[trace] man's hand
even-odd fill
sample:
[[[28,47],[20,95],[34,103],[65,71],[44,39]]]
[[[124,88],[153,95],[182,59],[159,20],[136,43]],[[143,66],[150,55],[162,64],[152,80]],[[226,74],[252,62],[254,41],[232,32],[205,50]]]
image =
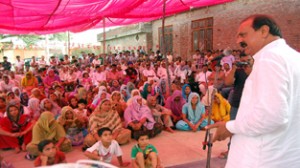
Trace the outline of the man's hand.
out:
[[[42,164],[42,166],[46,166],[47,165],[48,157],[44,155],[41,155],[40,157]]]
[[[209,125],[204,128],[208,129],[217,128],[217,129],[215,133],[213,138],[213,142],[217,141],[221,141],[226,139],[228,137],[232,136],[233,134],[227,130],[226,126],[226,122],[217,122],[217,123],[210,125]]]

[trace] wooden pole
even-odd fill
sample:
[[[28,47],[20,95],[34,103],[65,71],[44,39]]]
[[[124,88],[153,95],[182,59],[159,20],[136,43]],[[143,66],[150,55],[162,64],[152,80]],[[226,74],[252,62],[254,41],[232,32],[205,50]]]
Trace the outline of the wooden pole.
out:
[[[70,58],[70,32],[69,31],[67,32],[68,38],[68,44],[67,48],[68,50],[68,55]]]
[[[106,26],[105,21],[105,17],[103,17],[103,54],[107,53],[106,52],[106,35],[105,28]]]
[[[171,84],[171,79],[169,69],[169,64],[167,56],[165,39],[165,16],[166,4],[166,0],[163,0],[163,10],[162,25],[162,45],[161,47],[162,53],[164,57],[164,59],[166,63],[167,79],[168,77],[167,81],[169,82],[167,82],[169,87],[169,95],[172,95]]]
[[[46,43],[45,50],[46,50],[45,53],[46,57],[45,55],[45,60],[49,60],[49,54],[50,56],[49,51],[49,35],[47,35],[49,34],[45,35],[45,40],[46,38],[45,43]]]

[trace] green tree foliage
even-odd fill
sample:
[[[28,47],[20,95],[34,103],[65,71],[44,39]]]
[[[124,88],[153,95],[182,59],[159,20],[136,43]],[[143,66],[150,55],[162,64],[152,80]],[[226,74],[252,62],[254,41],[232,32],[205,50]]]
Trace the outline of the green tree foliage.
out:
[[[42,39],[44,39],[39,36],[35,35],[19,35],[18,37],[22,40],[23,40],[27,47],[32,46],[30,45],[35,45],[36,43]]]
[[[49,40],[54,40],[63,41],[67,41],[68,40],[68,36],[67,33],[55,33],[57,34],[53,34],[49,35]]]

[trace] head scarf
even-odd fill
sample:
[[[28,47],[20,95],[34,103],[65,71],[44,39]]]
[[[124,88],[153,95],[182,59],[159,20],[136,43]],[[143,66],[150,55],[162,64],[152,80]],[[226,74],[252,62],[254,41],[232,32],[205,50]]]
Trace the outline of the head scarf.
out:
[[[99,86],[98,91],[98,95],[100,95],[100,92],[104,91],[107,92],[107,88],[104,86]]]
[[[137,89],[135,89],[131,91],[131,96],[132,98],[137,95],[134,95],[135,92],[137,92],[140,97],[141,95],[141,94],[139,90]]]
[[[106,95],[105,99],[109,99],[109,97],[108,93],[104,90],[99,90],[98,95],[93,99],[92,106],[97,107],[99,104],[103,99],[102,100],[101,96],[104,92]]]
[[[11,104],[7,106],[6,109],[7,117],[8,117],[10,121],[14,122],[14,120],[12,118],[11,114],[9,112],[9,108],[12,107],[16,107],[17,108],[19,113],[18,112],[17,120],[15,122],[17,123],[19,121],[21,114],[18,107],[16,105],[12,104]]]
[[[45,111],[49,111],[53,113],[55,117],[56,116],[59,115],[61,111],[61,108],[55,103],[51,100],[47,98],[44,98],[40,103],[40,108],[41,112]],[[50,109],[45,109],[45,102],[48,101],[52,104],[52,108]]]
[[[53,69],[49,69],[47,72],[47,75],[43,81],[45,85],[46,84],[50,86],[53,86],[51,85],[55,84],[55,82],[60,82],[60,80],[59,76],[55,74],[55,71]],[[49,74],[52,70],[54,73],[54,76],[52,77],[49,76]]]
[[[204,105],[200,102],[200,97],[198,93],[193,92],[191,93],[190,94],[188,98],[188,103],[186,103],[186,104],[188,108],[187,118],[194,123],[196,123],[200,120],[201,116],[205,113],[205,109]],[[196,108],[197,109],[193,110],[192,105],[192,98],[196,96],[197,97],[197,101]]]
[[[28,106],[29,97],[27,93],[28,92],[22,92],[20,95],[20,103],[25,106]]]
[[[12,87],[12,90],[14,94],[18,89],[19,93],[21,93],[19,88],[17,87]],[[15,95],[18,96],[20,95]]]
[[[49,75],[50,72],[54,72],[54,77],[55,75],[55,71],[54,70],[50,68],[50,70],[49,68],[46,74],[48,77]]]
[[[220,104],[219,104],[214,101],[213,100],[212,107],[212,119],[216,121],[228,121],[230,118],[230,105],[226,99],[222,97],[222,95],[218,93],[215,93],[215,96],[219,98],[220,102]]]
[[[66,134],[63,128],[59,125],[55,119],[53,114],[51,112],[47,111],[41,114],[36,124],[33,129],[33,133],[32,142],[33,144],[37,144],[41,141],[45,139],[55,140],[59,140],[61,137],[65,137]],[[52,123],[51,125],[49,124]]]
[[[148,89],[147,89],[149,85],[149,83],[145,83],[144,87],[143,88],[143,92],[141,94],[144,99],[147,99],[147,97],[149,93],[148,94]]]
[[[10,96],[11,94],[14,98],[12,99],[20,99],[17,97],[16,96],[14,93],[15,92],[10,91],[9,92],[8,91],[6,95],[8,99],[9,96],[9,98],[10,99],[9,95]]]
[[[129,93],[128,89],[126,85],[122,85],[120,89],[120,91],[125,102],[127,102],[130,97],[130,91]],[[126,98],[122,93],[122,91],[125,91],[126,93]]]
[[[135,89],[135,85],[131,82],[128,82],[127,85],[128,92],[131,93],[131,91]]]
[[[164,97],[161,89],[160,85],[155,85],[152,90],[151,93],[152,95],[156,95],[157,92],[158,94],[157,99],[157,103],[163,106],[165,103]]]
[[[33,86],[35,81],[35,79],[32,72],[30,71],[28,71],[25,75],[22,80],[22,86]],[[28,74],[31,78],[29,80],[27,77]]]
[[[59,124],[60,122],[63,126],[67,120],[71,120],[73,122],[69,125],[72,127],[76,126],[75,119],[76,121],[76,115],[73,109],[71,108],[73,107],[67,106],[66,106],[62,108],[61,111],[61,116],[59,116],[58,120]],[[73,118],[72,119],[68,119],[66,118],[66,114],[69,110],[73,115]]]
[[[144,123],[144,125],[147,129],[152,130],[155,123],[155,121],[151,112],[151,111],[148,106],[147,106],[142,103],[142,105],[140,105],[137,101],[138,99],[142,99],[142,97],[140,96],[134,96],[133,99],[132,104],[129,105],[126,109],[124,113],[124,115],[126,127],[128,126],[128,124],[134,121],[138,121],[142,119],[143,118],[147,118],[147,122]]]
[[[166,94],[167,92],[167,88],[168,88],[167,84],[167,80],[163,78],[159,81],[159,85],[161,89],[162,94]]]
[[[93,113],[93,114],[96,113],[101,113],[101,107],[103,104],[104,103],[107,101],[110,101],[110,99],[104,99],[101,101],[100,102],[96,107]]]
[[[181,116],[182,112],[182,108],[183,106],[186,102],[186,101],[182,96],[182,95],[181,91],[177,90],[175,90],[171,96],[167,98],[165,107],[171,110],[173,114],[177,116]],[[177,97],[181,97],[180,98],[179,102],[175,102],[175,98]]]
[[[184,86],[183,84],[182,91],[182,96],[186,101],[187,102],[188,101],[188,97],[186,95],[185,91],[186,87],[189,87],[191,89],[191,86],[189,84],[185,84]],[[192,92],[193,91],[191,91],[191,92]]]
[[[0,123],[0,127],[5,130],[11,132],[19,132],[25,130],[28,125],[26,124],[30,123],[31,119],[30,117],[26,115],[22,115],[22,114],[18,106],[10,104],[11,105],[8,105],[6,109],[7,117],[2,118]],[[16,120],[15,121],[9,112],[9,108],[12,108],[10,107],[14,107],[18,109],[18,115]]]
[[[34,97],[32,98],[30,98],[28,102],[28,109],[29,109],[31,114],[32,114],[34,118],[38,118],[39,117],[41,112],[40,109],[40,100]]]
[[[113,101],[113,96],[117,94],[119,94],[121,97],[121,99],[118,101],[123,102],[125,101],[122,99],[122,95],[119,91],[114,91],[113,93],[112,91],[111,97],[111,101]]]
[[[105,99],[101,101],[101,102],[98,106],[94,112],[90,117],[89,122],[89,127],[90,132],[95,133],[97,133],[98,129],[105,127],[106,127],[110,128],[114,133],[117,129],[118,130],[122,129],[122,122],[118,113],[117,112],[117,111],[111,109],[107,112],[103,111],[101,111],[101,107],[105,102],[110,101],[109,99]]]
[[[127,106],[128,106],[132,103],[134,96],[137,96],[133,94],[136,92],[138,93],[138,96],[141,96],[141,94],[139,90],[138,89],[134,89],[133,91],[132,89],[131,96],[127,101],[126,104],[127,102]],[[147,104],[147,102],[144,98],[143,100],[143,104]]]

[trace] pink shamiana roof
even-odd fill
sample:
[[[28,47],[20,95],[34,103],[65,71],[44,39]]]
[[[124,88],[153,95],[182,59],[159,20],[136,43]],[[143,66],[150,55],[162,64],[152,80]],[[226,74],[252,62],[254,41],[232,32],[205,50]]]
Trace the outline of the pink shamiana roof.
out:
[[[162,16],[162,12],[163,0],[1,0],[0,5],[0,34],[27,34],[31,33],[38,34],[45,34],[66,31],[78,32],[93,28],[98,28],[103,27],[103,17],[107,18],[105,24],[108,27],[113,26],[124,25],[141,22],[145,22],[161,18]],[[234,0],[166,0],[166,16],[189,10],[193,8],[203,7],[225,3]]]

